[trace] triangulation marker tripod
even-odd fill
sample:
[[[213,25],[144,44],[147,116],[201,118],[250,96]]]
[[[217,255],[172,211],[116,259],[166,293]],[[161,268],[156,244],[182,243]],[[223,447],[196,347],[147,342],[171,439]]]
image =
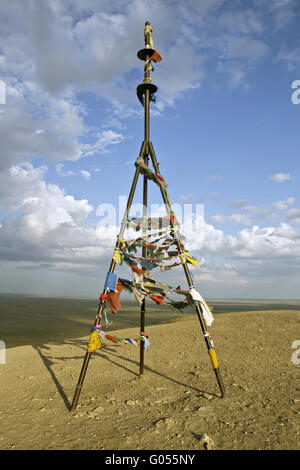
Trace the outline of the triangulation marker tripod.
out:
[[[143,182],[143,215],[142,224],[144,240],[146,242],[147,220],[148,179],[152,179],[159,187],[168,215],[169,228],[172,244],[176,246],[178,255],[184,270],[189,288],[189,303],[193,304],[197,314],[222,397],[225,397],[225,388],[220,373],[216,354],[211,337],[207,330],[205,315],[208,309],[204,300],[198,292],[194,289],[193,282],[187,263],[192,259],[182,246],[182,240],[177,230],[175,216],[172,210],[165,182],[160,173],[152,143],[149,138],[150,103],[153,99],[153,95],[157,90],[157,86],[151,83],[150,71],[153,71],[152,61],[157,62],[161,61],[160,55],[153,47],[150,22],[146,22],[144,31],[145,47],[137,53],[138,58],[145,62],[143,83],[137,86],[137,95],[144,108],[144,137],[138,158],[135,163],[136,168],[124,215],[103,292],[100,296],[100,300],[94,325],[92,331],[88,349],[85,355],[83,364],[75,391],[70,411],[75,411],[84,381],[90,358],[93,352],[100,347],[101,343],[97,336],[100,331],[102,315],[105,311],[108,294],[117,286],[109,284],[108,279],[118,279],[114,274],[116,263],[119,263],[126,244],[123,237],[128,224],[128,218],[140,173],[144,175]],[[142,287],[142,291],[145,294],[141,301],[140,374],[144,373],[145,325],[145,296],[147,292],[146,284],[131,283],[137,287]],[[142,260],[150,259],[147,255],[147,243],[142,243]],[[148,166],[149,154],[155,171],[153,173]],[[89,345],[95,341],[100,344],[94,348]],[[173,292],[182,293],[187,292],[176,288]],[[135,259],[128,255],[129,265]],[[166,294],[161,291],[161,300]],[[135,272],[145,272],[136,268]]]

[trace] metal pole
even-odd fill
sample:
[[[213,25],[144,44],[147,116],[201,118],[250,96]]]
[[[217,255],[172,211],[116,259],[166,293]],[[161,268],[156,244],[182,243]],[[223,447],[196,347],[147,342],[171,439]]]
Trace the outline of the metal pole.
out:
[[[150,94],[149,89],[145,89],[144,116],[144,138],[145,150],[143,156],[145,165],[148,165],[148,152],[149,154],[148,146],[150,130]],[[145,219],[147,216],[148,188],[147,180],[147,176],[144,174],[143,183],[143,217],[144,221],[143,226],[143,236],[146,235],[146,226]],[[146,298],[144,298],[141,305],[140,328],[140,332],[141,336],[144,334],[145,330]],[[142,340],[140,343],[140,376],[142,376],[144,372],[144,343]],[[149,66],[145,67],[149,60],[149,55],[146,55],[145,59],[144,74],[144,83],[151,81],[150,74]],[[149,34],[145,34],[145,47],[150,47],[151,39],[151,33]],[[147,248],[143,246],[142,249],[142,257],[147,258]],[[145,27],[150,26],[150,22],[145,22]]]
[[[148,167],[148,146],[150,130],[150,95],[149,90],[145,90],[145,103],[144,107],[145,111],[144,118],[144,141],[146,145],[146,148],[144,156],[144,162]],[[147,218],[148,189],[147,176],[144,174],[143,185],[143,218]],[[146,299],[144,298],[141,305],[141,317],[140,321],[141,335],[145,333],[145,323],[146,303]],[[144,372],[144,342],[140,341],[140,377]],[[143,246],[142,251],[142,257],[145,258],[147,257],[147,248]],[[144,223],[143,228],[143,236],[146,235],[146,226]]]
[[[145,297],[142,301],[141,307],[140,328],[140,333],[141,337],[144,334],[145,330],[145,318],[146,306],[146,302]],[[143,217],[147,217],[147,178],[148,177],[144,176],[143,183]],[[144,371],[144,342],[140,340],[140,376],[143,375]],[[146,247],[142,246],[142,257],[146,258]],[[145,156],[143,161],[147,162],[148,158],[149,157]],[[143,235],[145,235],[145,226],[144,224]]]
[[[145,297],[142,301],[141,307],[140,328],[140,333],[141,337],[144,334],[145,330],[145,322],[146,304],[146,300]],[[144,176],[143,183],[143,217],[147,217],[147,178],[148,177]],[[140,376],[143,375],[144,371],[144,342],[140,340]],[[143,246],[142,249],[142,257],[146,258],[147,254],[147,248]],[[144,159],[145,163],[148,161],[148,157],[145,155]],[[144,236],[146,232],[145,228],[144,224],[143,235]]]

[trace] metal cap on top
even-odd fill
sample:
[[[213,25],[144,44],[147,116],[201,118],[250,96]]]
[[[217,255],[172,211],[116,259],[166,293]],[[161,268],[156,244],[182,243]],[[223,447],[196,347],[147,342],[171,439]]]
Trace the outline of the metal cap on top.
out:
[[[152,58],[151,57],[155,51],[153,47],[153,42],[151,32],[152,34],[152,28],[149,21],[146,21],[145,24],[144,33],[145,43],[145,47],[139,51],[138,51],[137,55],[139,59],[144,61],[148,58]]]

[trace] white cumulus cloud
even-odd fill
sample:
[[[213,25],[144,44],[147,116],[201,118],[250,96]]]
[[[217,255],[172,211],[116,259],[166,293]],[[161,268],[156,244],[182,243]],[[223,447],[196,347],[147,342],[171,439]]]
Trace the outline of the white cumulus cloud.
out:
[[[288,181],[291,180],[291,177],[289,173],[277,173],[270,176],[269,179],[277,183],[280,183],[284,181]]]
[[[89,171],[85,170],[80,170],[81,177],[82,175],[86,180],[90,180],[91,174]]]

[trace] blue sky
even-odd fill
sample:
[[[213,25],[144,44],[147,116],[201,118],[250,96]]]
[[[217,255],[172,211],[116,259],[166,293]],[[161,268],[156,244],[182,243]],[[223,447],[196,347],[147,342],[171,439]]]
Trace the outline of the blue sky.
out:
[[[299,298],[300,216],[299,196],[300,86],[300,46],[299,28],[300,8],[298,0],[184,0],[123,1],[16,0],[0,5],[0,78],[6,89],[0,105],[1,154],[0,163],[0,292],[63,295],[97,296],[101,292],[118,230],[118,197],[128,195],[134,171],[134,161],[138,155],[143,138],[143,110],[136,97],[136,87],[143,79],[143,64],[135,55],[143,45],[144,22],[150,20],[153,30],[154,47],[162,54],[162,63],[154,64],[153,81],[158,87],[156,103],[151,105],[151,139],[173,203],[181,208],[188,203],[195,213],[197,203],[205,209],[199,232],[187,234],[187,246],[199,261],[198,267],[192,269],[195,286],[207,298]],[[100,227],[99,208],[106,203],[116,208],[116,221],[107,232]],[[183,273],[178,267],[170,275],[170,280],[185,285]],[[158,189],[150,182],[150,203],[161,203]],[[142,192],[139,184],[134,202],[141,202]]]

